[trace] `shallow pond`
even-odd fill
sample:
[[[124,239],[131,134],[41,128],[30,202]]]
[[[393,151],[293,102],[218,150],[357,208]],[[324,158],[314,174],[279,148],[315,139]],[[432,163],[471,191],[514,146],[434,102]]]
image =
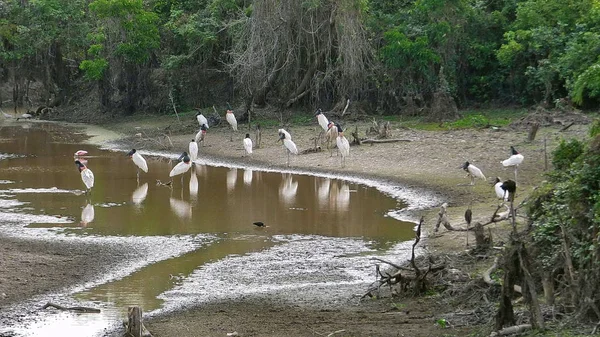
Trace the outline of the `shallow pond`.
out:
[[[132,246],[136,257],[128,257],[95,280],[64,291],[75,304],[102,307],[101,315],[41,314],[26,326],[21,324],[3,329],[19,336],[50,336],[60,330],[62,336],[95,336],[121,319],[128,305],[141,305],[150,315],[207,301],[255,294],[276,293],[293,301],[311,302],[311,296],[323,296],[323,287],[333,298],[347,286],[366,285],[373,280],[372,256],[397,255],[405,250],[405,241],[414,238],[413,223],[398,220],[396,213],[406,207],[398,191],[388,186],[358,179],[337,179],[333,176],[269,172],[246,160],[246,164],[227,167],[202,158],[185,174],[174,178],[170,187],[158,185],[156,181],[167,182],[178,153],[160,153],[138,150],[148,161],[149,171],[136,179],[136,167],[124,151],[104,149],[84,143],[85,139],[77,127],[51,123],[23,122],[2,125],[0,129],[0,221],[0,235],[50,240],[68,240],[91,244]],[[82,158],[95,176],[95,185],[89,194],[83,194],[85,189],[74,161],[74,152],[84,149],[89,154]],[[253,226],[256,221],[263,222],[267,227]]]

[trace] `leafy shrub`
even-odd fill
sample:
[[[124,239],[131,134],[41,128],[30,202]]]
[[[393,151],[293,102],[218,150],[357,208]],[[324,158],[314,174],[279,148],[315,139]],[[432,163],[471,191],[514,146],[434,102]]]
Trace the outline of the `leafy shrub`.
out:
[[[561,171],[565,171],[569,169],[572,163],[576,161],[581,155],[583,153],[584,147],[583,143],[575,139],[573,139],[567,142],[563,139],[560,143],[558,147],[553,151],[553,156],[552,163],[555,170]]]

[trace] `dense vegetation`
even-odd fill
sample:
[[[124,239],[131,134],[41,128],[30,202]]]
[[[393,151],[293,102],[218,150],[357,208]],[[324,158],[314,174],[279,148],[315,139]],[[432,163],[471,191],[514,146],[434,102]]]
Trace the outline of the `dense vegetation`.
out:
[[[518,105],[537,103],[549,105],[572,103],[583,107],[597,107],[600,95],[600,3],[592,0],[256,0],[5,0],[0,3],[0,84],[12,90],[12,97],[0,97],[0,102],[13,101],[22,106],[43,104],[54,107],[66,104],[84,88],[93,95],[102,111],[172,111],[172,105],[184,108],[224,105],[226,100],[249,107],[258,106],[341,109],[349,98],[365,111],[408,115],[425,114],[437,119],[451,116],[460,107],[477,104]]]
[[[545,297],[548,304],[554,304],[555,294],[560,294],[561,305],[567,311],[574,312],[586,318],[592,317],[595,323],[600,317],[600,289],[599,285],[600,273],[600,123],[598,119],[590,128],[590,139],[586,142],[575,140],[563,141],[553,154],[553,162],[554,170],[549,174],[548,179],[535,193],[529,207],[533,238],[534,256],[540,263],[540,277],[543,281]]]

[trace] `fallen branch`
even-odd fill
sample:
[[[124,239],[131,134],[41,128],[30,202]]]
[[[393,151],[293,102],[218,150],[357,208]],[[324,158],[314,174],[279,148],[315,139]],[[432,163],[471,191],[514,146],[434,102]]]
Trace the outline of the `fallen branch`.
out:
[[[572,122],[570,123],[559,130],[559,132],[563,132],[565,131],[573,125],[576,123]]]
[[[372,143],[371,144],[387,143],[406,142],[412,142],[412,140],[408,139],[365,139],[360,141],[363,143],[366,144]]]
[[[515,334],[523,332],[532,328],[532,324],[523,324],[521,325],[511,326],[495,332],[492,332],[489,337],[495,337],[508,335]]]
[[[88,307],[83,307],[79,306],[71,307],[66,307],[56,304],[49,302],[47,304],[42,307],[42,309],[45,309],[49,307],[53,307],[60,310],[67,311],[73,311],[81,313],[99,313],[102,311],[99,309]]]

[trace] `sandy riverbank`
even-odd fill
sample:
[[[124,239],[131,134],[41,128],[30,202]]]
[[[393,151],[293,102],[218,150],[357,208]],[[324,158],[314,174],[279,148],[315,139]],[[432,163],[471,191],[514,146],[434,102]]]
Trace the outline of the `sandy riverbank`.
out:
[[[472,203],[475,219],[489,217],[496,203],[491,185],[479,181],[474,188],[461,186],[469,181],[458,167],[467,159],[482,169],[490,181],[496,176],[511,178],[514,172],[502,168],[499,162],[508,156],[508,146],[513,145],[525,155],[526,159],[519,171],[521,198],[543,179],[544,160],[543,139],[547,138],[547,146],[550,151],[561,138],[582,137],[588,126],[576,125],[561,133],[559,125],[539,129],[537,141],[526,142],[527,132],[523,129],[493,129],[432,132],[395,128],[392,137],[411,141],[385,144],[354,146],[344,168],[340,168],[339,158],[326,152],[312,153],[293,157],[291,166],[307,171],[324,172],[335,172],[379,179],[432,192],[441,200],[449,202],[451,222],[460,224],[465,205]],[[155,336],[222,336],[235,330],[242,336],[298,336],[325,335],[340,330],[346,330],[342,335],[359,336],[429,336],[443,332],[433,324],[436,311],[443,310],[435,300],[421,299],[404,302],[403,310],[387,314],[392,300],[367,301],[355,306],[345,306],[335,309],[301,308],[280,303],[272,303],[267,299],[248,299],[247,301],[218,303],[150,319],[147,324]],[[94,263],[86,253],[58,254],[60,247],[39,250],[34,242],[0,239],[0,270],[3,276],[0,283],[0,295],[5,294],[2,304],[15,303],[39,293],[48,292],[81,279],[80,271]],[[115,133],[109,138],[95,138],[94,142],[118,141],[118,146],[165,150],[175,154],[187,149],[187,145],[197,130],[195,121],[156,120],[149,121],[128,121],[103,126]],[[285,168],[286,159],[281,144],[276,142],[277,128],[263,128],[261,148],[256,149],[251,157],[244,155],[242,141],[247,126],[242,125],[239,132],[233,135],[229,128],[223,126],[210,128],[201,154],[240,164],[257,164],[272,168]],[[427,243],[430,249],[451,252],[464,250],[464,234],[445,233],[439,236],[431,236]],[[288,129],[301,151],[314,146],[313,138],[318,134],[318,125],[295,126]],[[419,211],[426,219],[426,230],[431,233],[437,209]],[[368,123],[348,123],[347,128],[365,130]],[[26,280],[28,287],[21,287],[19,292],[12,291]],[[254,137],[255,131],[247,131]],[[22,269],[15,266],[31,266]]]

